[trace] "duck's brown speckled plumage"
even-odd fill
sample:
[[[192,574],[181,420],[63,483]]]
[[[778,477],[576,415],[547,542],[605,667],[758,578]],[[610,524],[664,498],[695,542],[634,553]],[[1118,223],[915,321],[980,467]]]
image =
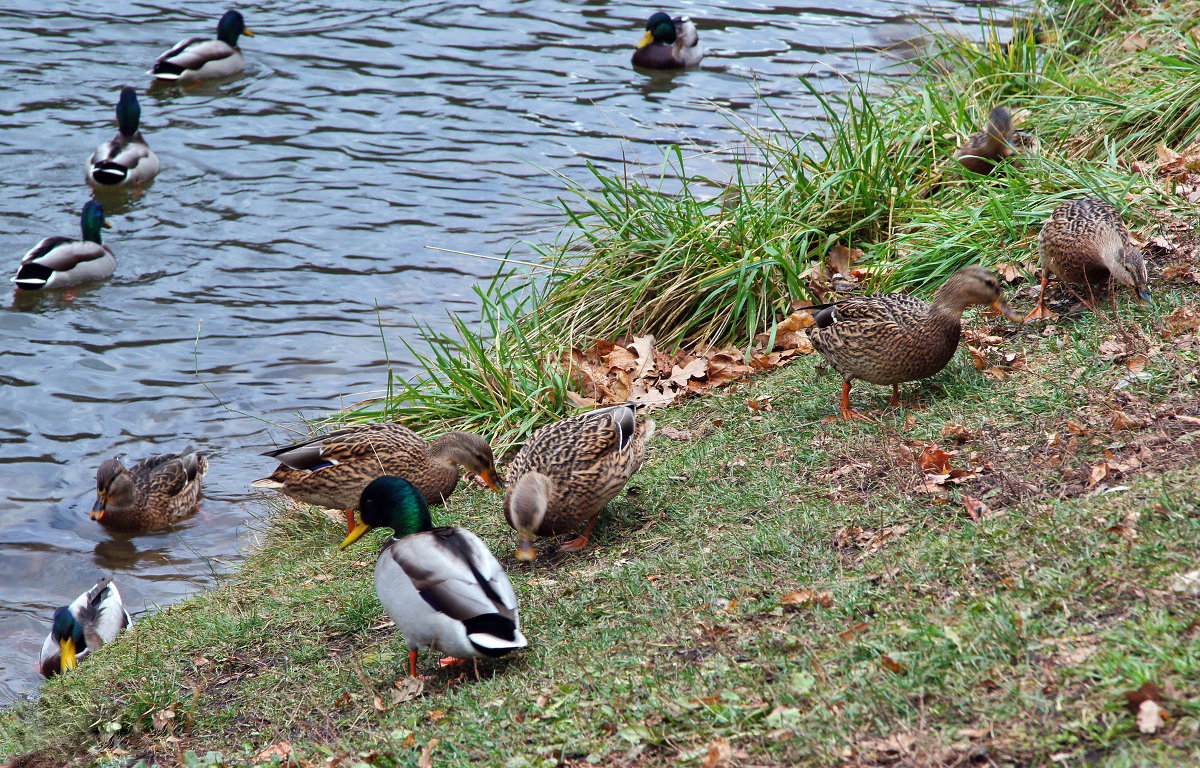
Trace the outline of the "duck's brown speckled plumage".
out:
[[[97,470],[97,499],[90,514],[91,518],[114,530],[128,532],[150,531],[169,526],[189,517],[197,511],[202,479],[208,468],[208,460],[199,452],[153,455],[127,468],[117,459],[106,460]]]
[[[814,324],[807,331],[813,346],[844,378],[841,414],[847,419],[858,415],[850,408],[848,398],[851,380],[856,379],[893,387],[891,404],[898,404],[898,384],[931,376],[943,369],[952,357],[959,343],[962,311],[971,304],[989,304],[1015,320],[1012,310],[1002,303],[1000,283],[994,274],[981,267],[966,267],[950,277],[929,303],[905,294],[886,294],[854,298],[815,307]]]
[[[1013,154],[1014,127],[1011,114],[1006,107],[996,107],[990,112],[988,121],[983,130],[970,136],[954,153],[954,157],[964,168],[975,173],[985,175],[990,174],[1000,160]]]
[[[348,426],[308,440],[264,453],[283,462],[270,476],[254,482],[254,486],[278,488],[292,499],[319,506],[343,510],[357,510],[362,492],[372,480],[385,475],[399,476],[413,484],[431,504],[441,503],[455,490],[459,477],[459,467],[477,474],[498,490],[492,450],[486,441],[477,435],[461,432],[446,433],[431,443],[402,425],[391,422]]]
[[[1044,301],[1049,273],[1053,272],[1061,281],[1084,286],[1084,300],[1109,290],[1112,280],[1132,288],[1141,301],[1150,301],[1146,287],[1148,276],[1142,253],[1132,244],[1129,232],[1115,207],[1101,199],[1088,197],[1062,203],[1054,211],[1039,233],[1038,246],[1042,271],[1042,289],[1038,305],[1029,317],[1049,317]]]
[[[518,558],[533,559],[532,535],[551,536],[584,530],[580,538],[563,546],[567,550],[582,549],[586,544],[591,527],[603,507],[622,490],[629,479],[642,465],[646,445],[655,430],[654,420],[637,418],[635,403],[628,403],[595,410],[546,425],[536,431],[509,465],[504,506],[506,520],[522,535]]]

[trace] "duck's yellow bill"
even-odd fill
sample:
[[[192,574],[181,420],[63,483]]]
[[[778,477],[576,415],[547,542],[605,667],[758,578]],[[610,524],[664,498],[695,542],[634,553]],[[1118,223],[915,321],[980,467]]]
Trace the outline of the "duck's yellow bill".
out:
[[[654,37],[651,31],[647,30],[639,42],[636,47],[640,49],[649,45],[654,42]]]
[[[256,35],[253,32],[248,29],[243,28],[242,34],[246,36],[253,37]]]
[[[76,651],[73,639],[67,638],[59,641],[60,649],[60,666],[62,671],[73,670],[77,667]]]
[[[358,522],[355,526],[340,544],[338,549],[343,549],[356,541],[364,535],[372,527],[362,522]]]

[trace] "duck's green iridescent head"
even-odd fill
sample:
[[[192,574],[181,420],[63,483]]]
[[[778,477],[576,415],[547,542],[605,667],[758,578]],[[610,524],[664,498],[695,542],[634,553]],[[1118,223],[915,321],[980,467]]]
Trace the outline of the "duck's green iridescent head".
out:
[[[432,521],[427,503],[421,492],[405,479],[394,476],[383,476],[371,482],[363,491],[360,499],[359,510],[360,521],[346,537],[338,548],[344,548],[355,542],[370,529],[378,527],[393,528],[395,538],[401,538],[418,532],[432,529]]]
[[[235,10],[230,10],[225,12],[219,21],[217,29],[217,38],[222,41],[232,46],[236,46],[239,37],[243,34],[253,37],[253,33],[245,28],[244,19],[241,13]]]
[[[60,607],[55,610],[51,633],[52,638],[60,646],[60,672],[76,668],[76,654],[86,648],[86,642],[82,625],[77,622],[68,607]]]
[[[673,44],[676,39],[676,29],[673,21],[667,13],[657,12],[647,20],[644,37],[639,42],[636,48],[642,48],[655,42],[667,44]]]
[[[105,227],[112,227],[104,218],[103,208],[100,202],[91,199],[83,206],[81,218],[82,239],[100,244],[101,240],[100,228]]]
[[[122,87],[116,109],[117,118],[119,129],[122,135],[129,137],[133,136],[138,131],[141,111],[136,92],[133,87]]]

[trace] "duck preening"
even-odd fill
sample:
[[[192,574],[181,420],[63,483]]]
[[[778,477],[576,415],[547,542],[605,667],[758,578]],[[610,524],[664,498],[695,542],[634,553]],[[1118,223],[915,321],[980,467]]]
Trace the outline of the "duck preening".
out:
[[[48,677],[73,669],[79,662],[116,638],[119,633],[131,625],[132,621],[123,604],[119,591],[110,577],[102,577],[91,589],[77,597],[70,605],[57,608],[54,613],[51,631],[43,643],[39,659],[39,670],[43,676]]]

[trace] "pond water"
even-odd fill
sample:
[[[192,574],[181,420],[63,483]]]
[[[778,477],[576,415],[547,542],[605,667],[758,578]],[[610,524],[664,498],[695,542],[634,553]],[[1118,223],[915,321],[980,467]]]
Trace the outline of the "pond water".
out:
[[[615,168],[624,160],[656,166],[671,142],[702,150],[729,146],[737,139],[713,104],[768,125],[758,94],[797,125],[820,116],[799,81],[805,77],[824,90],[840,90],[863,72],[895,60],[875,50],[920,34],[922,23],[977,35],[980,18],[1008,18],[999,4],[948,0],[741,0],[666,7],[693,16],[708,54],[701,69],[651,79],[627,64],[653,6],[565,0],[498,0],[488,3],[272,0],[242,8],[254,37],[241,39],[248,70],[239,78],[192,88],[150,88],[146,72],[156,56],[182,37],[213,34],[224,5],[200,1],[176,8],[145,0],[115,6],[72,0],[50,3],[16,0],[1,10],[0,176],[7,184],[0,241],[12,274],[22,254],[44,235],[78,235],[80,206],[90,197],[82,169],[93,148],[116,133],[113,111],[120,85],[139,88],[144,134],[163,164],[156,182],[138,198],[105,202],[113,228],[103,234],[119,260],[113,279],[73,291],[6,296],[0,304],[0,703],[38,687],[33,665],[54,607],[67,603],[104,573],[113,573],[134,616],[197,591],[235,565],[257,508],[248,484],[274,467],[257,453],[290,437],[284,426],[364,399],[387,383],[381,326],[394,368],[411,371],[397,338],[415,339],[417,322],[443,326],[448,313],[475,314],[473,286],[494,272],[494,263],[427,249],[425,245],[493,255],[529,253],[520,242],[551,240],[560,222],[540,201],[556,199],[562,187],[546,168],[584,180],[587,160]],[[88,519],[97,464],[111,455],[132,459],[191,446],[211,457],[201,514],[171,532],[135,537],[112,535]],[[720,177],[719,157],[693,168]]]

